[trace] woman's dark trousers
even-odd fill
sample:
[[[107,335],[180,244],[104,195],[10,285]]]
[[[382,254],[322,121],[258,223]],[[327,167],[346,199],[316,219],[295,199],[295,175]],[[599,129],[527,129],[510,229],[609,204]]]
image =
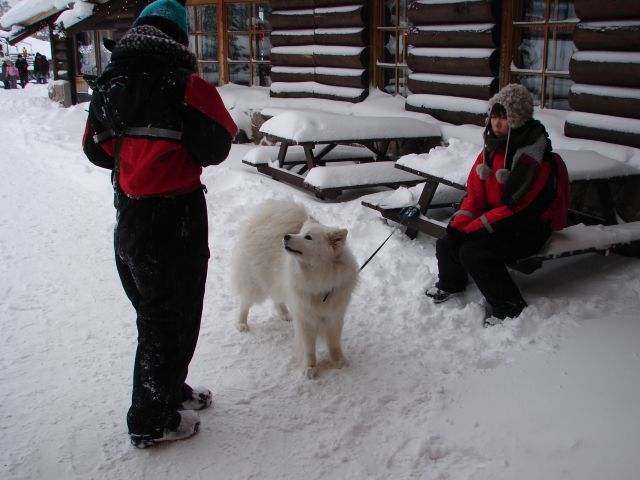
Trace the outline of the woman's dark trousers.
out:
[[[116,194],[117,222],[115,233],[116,266],[124,289],[137,313],[138,345],[134,364],[132,402],[127,418],[130,433],[162,436],[164,428],[176,428],[180,418],[177,412],[184,397],[184,389],[190,390],[185,383],[189,365],[195,349],[199,333],[209,253],[208,243],[206,202],[202,190],[174,197],[161,197],[130,199],[120,192]]]
[[[500,232],[472,238],[462,235],[447,234],[436,242],[436,253],[439,271],[439,279],[436,286],[441,289],[452,293],[462,291],[467,287],[468,275],[472,277],[478,288],[492,308],[494,316],[501,319],[518,316],[526,304],[517,286],[509,273],[506,265],[518,259],[527,257],[536,253],[544,246],[551,232],[547,225],[538,225],[514,232]]]

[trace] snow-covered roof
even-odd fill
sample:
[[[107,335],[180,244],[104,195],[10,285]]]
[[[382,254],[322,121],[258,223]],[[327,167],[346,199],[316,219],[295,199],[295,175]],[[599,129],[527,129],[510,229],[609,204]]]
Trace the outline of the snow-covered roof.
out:
[[[73,0],[23,0],[14,6],[0,18],[0,25],[4,28],[8,29],[14,26],[26,27],[34,24],[42,20],[72,7],[74,2]]]

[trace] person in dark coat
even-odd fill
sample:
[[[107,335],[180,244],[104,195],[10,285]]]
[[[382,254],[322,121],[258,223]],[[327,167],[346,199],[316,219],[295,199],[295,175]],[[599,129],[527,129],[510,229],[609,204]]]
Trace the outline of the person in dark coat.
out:
[[[28,82],[28,63],[26,59],[20,54],[19,54],[15,63],[15,65],[18,69],[21,87],[24,89]]]
[[[197,60],[188,49],[187,17],[184,5],[175,0],[158,0],[144,9],[125,36],[115,44],[110,63],[95,83],[83,143],[84,152],[93,164],[112,170],[117,220],[114,235],[116,265],[123,287],[137,314],[138,343],[134,366],[132,396],[127,421],[131,443],[140,449],[165,441],[185,439],[197,433],[200,422],[196,411],[211,405],[211,391],[203,388],[192,388],[185,381],[199,334],[209,255],[207,209],[200,175],[203,167],[220,163],[226,158],[237,129],[215,88],[197,75]]]
[[[41,61],[40,70],[40,79],[42,84],[46,84],[48,83],[49,75],[50,61],[43,55],[40,56]]]
[[[506,86],[489,100],[489,117],[484,133],[484,146],[468,176],[466,196],[447,227],[445,236],[439,239],[436,244],[439,274],[437,283],[425,292],[436,303],[446,302],[453,294],[464,291],[470,275],[486,300],[488,310],[485,326],[501,323],[504,319],[518,317],[527,304],[507,269],[507,264],[538,252],[550,237],[555,191],[550,139],[543,125],[533,118],[533,100],[528,90],[522,85],[512,84]]]

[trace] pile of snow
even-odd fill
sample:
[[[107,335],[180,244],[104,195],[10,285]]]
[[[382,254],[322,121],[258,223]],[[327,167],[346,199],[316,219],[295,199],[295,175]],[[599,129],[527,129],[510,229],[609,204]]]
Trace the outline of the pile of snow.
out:
[[[322,370],[317,381],[305,380],[293,359],[291,326],[275,318],[269,304],[255,309],[248,320],[252,331],[241,335],[233,326],[238,305],[228,283],[230,253],[241,231],[241,222],[250,209],[269,197],[302,202],[320,222],[349,228],[349,243],[359,261],[364,261],[393,230],[376,212],[361,205],[362,197],[341,203],[323,203],[303,192],[265,177],[240,161],[251,146],[235,145],[225,163],[205,169],[211,253],[201,335],[190,371],[190,380],[214,390],[214,408],[201,413],[202,431],[193,439],[140,452],[130,447],[124,418],[130,401],[131,372],[136,339],[135,314],[119,284],[113,260],[112,237],[115,220],[109,173],[86,162],[80,146],[86,118],[86,103],[65,109],[48,100],[46,85],[30,85],[24,90],[0,90],[0,120],[4,156],[0,156],[0,211],[2,266],[0,270],[0,415],[2,419],[0,461],[3,477],[19,480],[42,478],[79,479],[165,478],[276,479],[538,479],[599,480],[603,478],[634,480],[640,470],[637,446],[640,442],[640,265],[637,259],[594,255],[555,260],[530,276],[514,274],[529,305],[521,318],[490,329],[481,328],[481,295],[472,283],[464,294],[438,306],[428,301],[423,291],[436,277],[435,240],[423,235],[412,241],[398,231],[360,274],[360,284],[347,313],[343,342],[348,364],[343,370]],[[449,134],[467,134],[467,129],[450,127]],[[245,99],[224,98],[237,106]]]

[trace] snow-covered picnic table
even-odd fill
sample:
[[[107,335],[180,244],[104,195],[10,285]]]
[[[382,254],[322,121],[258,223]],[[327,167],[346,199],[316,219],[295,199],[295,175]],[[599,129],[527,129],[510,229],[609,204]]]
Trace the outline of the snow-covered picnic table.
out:
[[[428,147],[439,144],[441,137],[440,127],[416,119],[398,116],[394,117],[360,116],[321,112],[292,110],[281,113],[268,120],[261,126],[260,131],[279,146],[274,147],[262,146],[252,150],[243,158],[243,162],[278,180],[313,191],[319,198],[336,198],[344,189],[384,186],[414,185],[422,180],[421,176],[394,169],[394,158],[389,149],[391,144],[409,140],[420,142]]]
[[[581,212],[572,212],[575,217],[591,221],[597,220],[604,225],[575,225],[554,233],[550,241],[539,254],[514,264],[514,268],[528,273],[540,267],[543,260],[593,251],[606,252],[615,247],[640,240],[640,221],[618,225],[609,184],[611,180],[640,174],[640,168],[602,155],[596,151],[555,149],[565,162],[571,183],[592,182],[596,185],[604,217],[598,219],[592,215],[586,215]],[[407,235],[413,238],[420,232],[439,238],[444,235],[447,222],[427,216],[428,210],[444,206],[452,206],[451,202],[443,202],[436,194],[444,188],[465,191],[467,177],[482,147],[475,144],[452,138],[447,147],[436,147],[426,154],[412,154],[403,156],[397,160],[395,167],[403,171],[421,176],[425,180],[416,203],[413,195],[400,191],[379,200],[362,202],[364,206],[380,211],[385,218],[407,225]],[[421,215],[414,220],[402,221],[399,212],[402,207],[416,205],[420,208]]]

